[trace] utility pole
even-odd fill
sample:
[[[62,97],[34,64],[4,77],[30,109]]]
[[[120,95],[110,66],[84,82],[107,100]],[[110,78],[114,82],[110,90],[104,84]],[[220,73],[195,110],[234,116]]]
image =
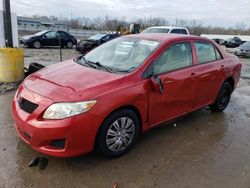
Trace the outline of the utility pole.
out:
[[[13,42],[12,31],[11,18],[10,1],[11,0],[3,0],[3,11],[4,25],[5,41],[6,48],[7,47],[13,47]]]

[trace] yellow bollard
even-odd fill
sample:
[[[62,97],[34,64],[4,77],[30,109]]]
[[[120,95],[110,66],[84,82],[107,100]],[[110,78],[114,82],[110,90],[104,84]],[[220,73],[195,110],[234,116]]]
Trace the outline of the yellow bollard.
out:
[[[0,48],[0,82],[15,82],[22,81],[24,78],[24,50],[20,48]]]

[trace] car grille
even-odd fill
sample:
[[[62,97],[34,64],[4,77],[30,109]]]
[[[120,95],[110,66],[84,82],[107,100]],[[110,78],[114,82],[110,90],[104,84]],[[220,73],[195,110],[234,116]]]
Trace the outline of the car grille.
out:
[[[18,103],[21,109],[28,113],[32,113],[39,105],[30,101],[27,100],[27,99],[20,97],[18,99]]]

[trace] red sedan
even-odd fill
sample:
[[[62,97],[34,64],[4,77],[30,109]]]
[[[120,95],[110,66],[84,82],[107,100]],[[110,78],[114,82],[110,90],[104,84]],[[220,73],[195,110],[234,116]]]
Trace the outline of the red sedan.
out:
[[[225,53],[217,44],[210,40],[196,36],[155,34],[139,34],[118,38],[98,47],[85,55],[75,59],[49,66],[27,77],[20,86],[14,98],[12,105],[12,112],[16,129],[20,137],[34,149],[45,154],[60,157],[74,156],[90,152],[94,150],[107,157],[115,157],[126,153],[135,143],[139,134],[162,123],[206,106],[210,106],[211,110],[219,112],[224,110],[230,101],[230,97],[239,80],[241,69],[241,65],[238,58]]]

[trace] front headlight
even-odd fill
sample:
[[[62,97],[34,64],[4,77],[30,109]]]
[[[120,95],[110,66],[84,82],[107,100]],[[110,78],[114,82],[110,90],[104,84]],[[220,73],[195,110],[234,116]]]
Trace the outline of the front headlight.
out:
[[[48,107],[43,116],[44,119],[61,119],[76,115],[87,111],[91,109],[96,103],[96,100],[92,100],[94,101],[76,102],[65,102],[52,104],[52,105]]]

